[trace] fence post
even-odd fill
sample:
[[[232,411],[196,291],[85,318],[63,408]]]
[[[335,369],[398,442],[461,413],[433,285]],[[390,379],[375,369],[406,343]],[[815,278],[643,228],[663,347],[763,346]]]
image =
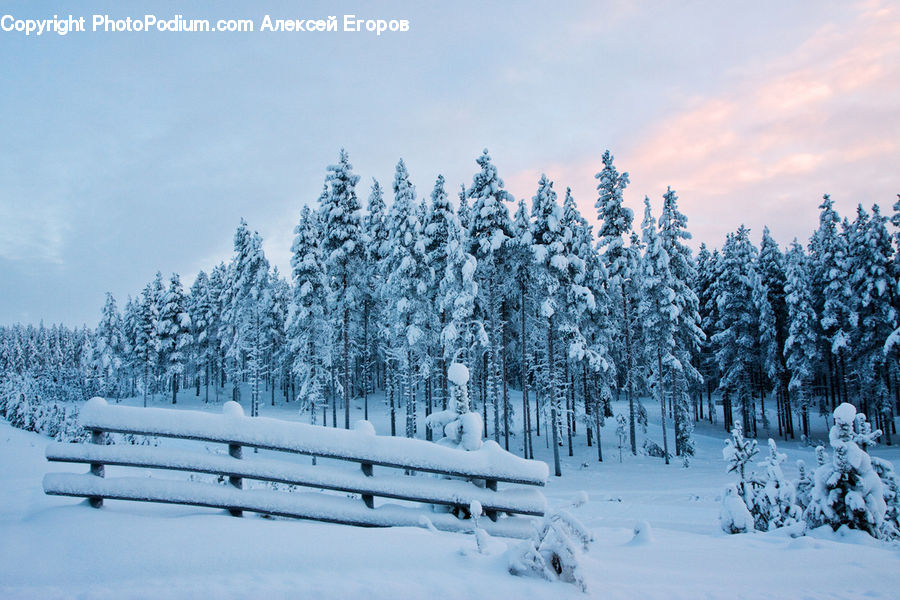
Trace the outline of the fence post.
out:
[[[242,459],[242,446],[237,444],[229,444],[228,449],[230,456],[236,459]],[[229,484],[236,489],[242,489],[242,478],[235,476],[229,476]],[[241,517],[243,512],[241,509],[229,509],[229,513],[233,516],[237,517]]]
[[[91,444],[104,445],[106,441],[105,436],[102,430],[91,429]],[[102,478],[105,478],[105,468],[103,463],[90,463],[90,473],[95,476]],[[103,498],[98,496],[93,496],[88,498],[90,505],[95,508],[100,508],[103,504]]]
[[[489,480],[485,480],[485,487],[495,492],[497,491],[497,480],[487,479]],[[486,510],[485,515],[492,521],[497,521],[498,516],[496,510]]]
[[[367,477],[373,477],[373,465],[370,463],[361,463],[361,467],[363,474]],[[363,494],[362,498],[365,504],[368,508],[373,509],[374,507],[374,499],[373,495],[367,494]]]

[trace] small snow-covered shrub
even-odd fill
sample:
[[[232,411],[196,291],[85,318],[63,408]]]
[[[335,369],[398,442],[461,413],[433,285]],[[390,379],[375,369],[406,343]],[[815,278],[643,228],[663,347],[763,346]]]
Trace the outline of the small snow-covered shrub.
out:
[[[900,483],[898,483],[893,465],[888,461],[881,458],[872,456],[871,458],[872,466],[882,483],[884,500],[886,509],[881,528],[882,537],[886,539],[895,539],[900,538]]]
[[[580,559],[588,550],[593,537],[583,524],[566,509],[559,509],[547,515],[533,537],[510,550],[508,554],[510,574],[521,576],[538,576],[550,581],[558,579],[575,585],[585,592],[588,590],[580,568]],[[571,507],[578,507],[586,501],[586,494],[581,493]]]
[[[620,414],[616,416],[617,427],[616,425],[616,432],[619,452],[620,464],[622,461],[622,451],[626,444],[627,437],[626,426],[626,420],[624,416]]]
[[[5,380],[0,386],[0,416],[4,417],[13,427],[46,435],[60,441],[80,441],[85,439],[87,435],[77,424],[78,409],[75,403],[50,399],[45,395],[46,387],[30,376],[15,375]]]
[[[754,524],[754,519],[740,495],[736,484],[730,484],[726,489],[722,499],[719,520],[722,530],[729,534],[744,533],[753,530]]]
[[[731,432],[731,438],[725,440],[725,445],[723,449],[723,458],[728,464],[728,472],[736,474],[740,479],[736,487],[737,493],[748,508],[752,506],[755,492],[760,483],[748,466],[758,453],[757,441],[743,438],[741,425],[737,422]]]
[[[763,531],[791,525],[797,522],[801,515],[801,510],[796,501],[795,485],[786,479],[780,465],[786,460],[787,456],[778,452],[775,441],[771,437],[768,441],[769,454],[759,465],[764,468],[764,475],[760,479],[761,487],[755,490],[751,512],[754,516],[755,526],[757,530]]]
[[[433,431],[442,432],[444,437],[438,440],[438,444],[454,448],[472,451],[477,450],[482,446],[483,421],[479,413],[469,411],[468,389],[469,373],[468,369],[462,363],[452,362],[448,368],[448,380],[450,384],[451,409],[435,412],[428,416],[425,421],[426,427]]]
[[[752,462],[758,453],[757,441],[743,438],[741,424],[736,424],[729,439],[724,440],[723,458],[728,464],[728,472],[736,474],[740,480],[735,484],[730,484],[723,495],[720,525],[727,533],[740,533],[752,530],[767,531],[797,523],[801,515],[801,509],[797,504],[795,485],[784,477],[781,465],[788,457],[778,451],[773,439],[768,440],[768,454],[759,464],[760,472],[751,469]],[[750,526],[745,520],[750,515]]]
[[[872,432],[865,421],[864,415],[861,420],[854,406],[843,403],[834,410],[834,423],[830,431],[829,440],[834,452],[831,463],[825,463],[816,470],[814,479],[815,483],[811,501],[804,514],[808,526],[812,528],[827,524],[835,531],[843,525],[866,532],[875,537],[879,537],[886,512],[886,505],[882,482],[874,468],[870,456],[859,446],[873,443],[882,434],[878,430]]]
[[[811,500],[812,490],[814,486],[814,482],[804,460],[798,460],[797,465],[799,474],[799,478],[796,487],[796,500],[798,505],[801,509],[805,509],[809,504]]]
[[[666,454],[660,446],[656,443],[648,439],[644,439],[643,446],[644,454],[651,457],[660,458],[665,458]]]

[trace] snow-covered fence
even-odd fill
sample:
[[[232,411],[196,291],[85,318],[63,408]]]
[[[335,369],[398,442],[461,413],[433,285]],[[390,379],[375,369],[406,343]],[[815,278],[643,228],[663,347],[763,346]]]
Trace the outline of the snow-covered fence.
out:
[[[49,473],[43,483],[46,494],[89,498],[92,506],[101,507],[104,498],[182,504],[228,509],[236,517],[246,511],[365,526],[428,526],[451,531],[471,531],[472,523],[449,512],[440,512],[421,507],[387,504],[375,505],[375,497],[454,507],[463,512],[474,502],[480,503],[490,520],[483,528],[495,535],[524,538],[533,532],[531,519],[513,516],[501,517],[501,513],[540,516],[546,511],[546,499],[536,487],[511,487],[498,490],[498,482],[543,486],[549,473],[546,463],[519,458],[489,440],[477,451],[463,451],[420,440],[375,435],[368,423],[351,431],[258,417],[248,419],[236,403],[227,402],[222,415],[193,411],[113,406],[98,398],[88,402],[80,413],[81,427],[91,432],[91,444],[51,444],[46,451],[48,461],[90,464],[89,474]],[[159,447],[104,444],[107,432],[185,439],[226,445],[229,453],[215,454]],[[143,477],[105,477],[105,466],[146,468],[212,474],[228,479],[228,485]],[[359,463],[362,469],[353,471],[323,464],[311,465],[269,458],[245,457],[244,447],[300,454]],[[320,493],[293,493],[267,489],[243,489],[243,479],[271,482],[360,494],[362,499]],[[412,475],[418,472],[431,473],[456,479]]]

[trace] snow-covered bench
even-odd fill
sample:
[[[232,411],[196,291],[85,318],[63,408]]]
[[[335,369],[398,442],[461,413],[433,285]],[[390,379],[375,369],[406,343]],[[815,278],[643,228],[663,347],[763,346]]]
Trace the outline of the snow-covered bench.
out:
[[[46,451],[48,461],[90,464],[90,474],[50,473],[44,477],[43,487],[46,494],[89,498],[91,505],[100,508],[104,499],[130,500],[192,505],[226,509],[238,517],[245,511],[365,526],[429,526],[448,531],[471,531],[471,523],[449,512],[431,511],[430,504],[467,509],[474,500],[480,503],[491,522],[481,524],[489,533],[510,537],[527,537],[533,532],[532,519],[501,514],[543,516],[547,500],[535,486],[544,486],[548,476],[547,464],[514,456],[488,440],[478,451],[457,450],[421,440],[374,435],[370,424],[363,422],[351,431],[258,417],[246,418],[237,403],[227,403],[221,415],[194,411],[113,406],[98,398],[89,401],[81,411],[80,424],[91,433],[93,444],[51,444]],[[107,432],[184,439],[228,445],[228,454],[136,445],[106,445]],[[105,478],[105,466],[148,468],[219,475],[229,480],[226,485],[193,481],[140,477]],[[301,454],[360,463],[359,472],[324,464],[312,465],[271,458],[244,458],[243,447]],[[359,494],[362,500],[342,495],[277,491],[270,489],[243,489],[243,479],[247,479]],[[430,507],[392,504],[375,505],[375,497],[423,503]],[[523,485],[497,489],[498,482],[514,483]],[[418,473],[433,473],[455,479],[414,475]]]

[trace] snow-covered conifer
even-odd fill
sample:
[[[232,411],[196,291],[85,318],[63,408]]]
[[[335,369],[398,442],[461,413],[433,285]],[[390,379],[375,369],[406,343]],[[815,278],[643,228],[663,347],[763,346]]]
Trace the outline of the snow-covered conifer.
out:
[[[649,363],[650,373],[649,379],[654,389],[660,409],[663,442],[662,451],[665,463],[669,465],[668,441],[666,427],[666,395],[664,390],[667,372],[672,369],[679,370],[683,367],[673,354],[675,347],[674,337],[679,308],[675,303],[676,294],[668,254],[662,243],[656,227],[656,222],[652,215],[649,198],[645,198],[645,210],[642,224],[643,240],[646,249],[642,260],[641,297],[638,307],[639,317],[646,331],[645,338],[651,347],[650,351],[653,358]]]
[[[808,407],[811,399],[807,390],[808,383],[814,375],[816,357],[815,320],[809,288],[809,274],[806,257],[802,248],[795,240],[786,255],[786,283],[785,287],[789,326],[788,337],[785,342],[786,365],[791,375],[788,388],[789,393],[794,397],[793,405],[801,411],[804,434],[808,436]]]
[[[345,428],[350,429],[349,413],[350,399],[350,326],[351,314],[362,298],[359,286],[359,269],[364,249],[360,221],[360,206],[355,189],[359,177],[354,174],[346,150],[341,150],[338,164],[329,165],[325,183],[326,188],[321,197],[322,244],[328,281],[329,299],[328,305],[341,338],[342,381],[340,386],[343,395]]]
[[[819,467],[815,473],[815,484],[812,499],[804,514],[807,524],[811,527],[828,524],[834,531],[843,526],[864,531],[875,537],[879,537],[886,510],[882,481],[873,467],[870,457],[857,443],[857,434],[854,429],[857,413],[856,408],[848,403],[843,403],[834,410],[834,424],[830,431],[829,440],[834,452],[832,462]],[[876,437],[882,432],[876,430],[868,439]]]

